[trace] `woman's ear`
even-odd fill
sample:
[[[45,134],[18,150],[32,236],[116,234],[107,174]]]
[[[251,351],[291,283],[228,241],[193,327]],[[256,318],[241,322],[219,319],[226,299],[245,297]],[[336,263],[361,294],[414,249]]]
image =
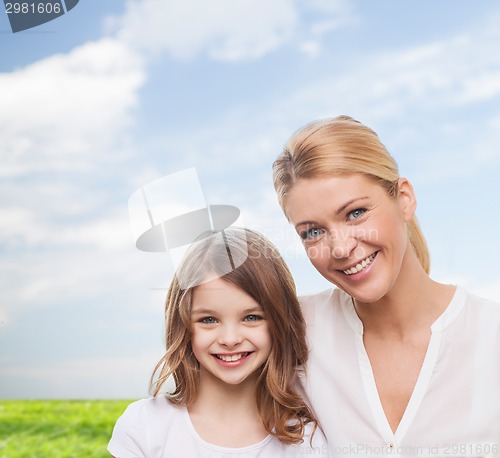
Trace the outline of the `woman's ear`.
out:
[[[407,178],[401,177],[398,181],[398,199],[405,222],[408,222],[412,220],[415,214],[416,208],[416,200],[413,188],[411,184]]]

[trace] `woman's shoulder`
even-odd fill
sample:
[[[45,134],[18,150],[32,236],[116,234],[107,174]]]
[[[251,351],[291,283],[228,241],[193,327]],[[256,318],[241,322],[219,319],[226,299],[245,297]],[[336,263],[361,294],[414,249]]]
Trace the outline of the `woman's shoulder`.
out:
[[[457,302],[468,309],[469,313],[475,312],[478,313],[491,315],[491,319],[500,319],[500,302],[482,296],[468,290],[461,286],[457,286],[455,295],[451,302]]]
[[[317,293],[307,295],[299,296],[299,301],[305,318],[310,324],[312,321],[314,316],[319,315],[325,317],[325,318],[331,314],[335,314],[336,310],[340,310],[342,303],[350,298],[344,291],[337,288],[331,288]]]
[[[469,300],[484,307],[490,308],[494,311],[496,311],[500,310],[500,302],[498,299],[496,300],[478,295],[465,289],[464,290],[466,295]]]
[[[312,294],[302,295],[299,296],[299,300],[302,307],[312,307],[326,303],[333,302],[339,302],[340,295],[344,292],[337,288],[328,288],[328,289],[318,292]]]
[[[311,422],[305,425],[304,434],[304,442],[309,443],[312,436],[312,444],[314,448],[321,447],[326,444],[326,439],[322,430],[319,426],[315,426],[314,422]]]
[[[287,447],[288,450],[286,456],[289,457],[299,457],[312,455],[325,458],[328,457],[328,448],[326,439],[320,427],[315,427],[314,423],[305,424],[303,440],[300,444],[291,445]]]
[[[495,326],[500,332],[500,303],[488,298],[485,298],[463,289],[466,299],[465,301],[467,309],[467,313],[476,315],[479,320],[483,323],[487,322],[489,326]]]
[[[496,335],[496,338],[500,339],[500,304],[492,300],[481,297],[469,291],[463,287],[457,286],[453,297],[447,308],[432,326],[433,331],[445,330],[446,329],[455,330],[464,336],[468,332],[476,333],[480,331],[482,335]]]

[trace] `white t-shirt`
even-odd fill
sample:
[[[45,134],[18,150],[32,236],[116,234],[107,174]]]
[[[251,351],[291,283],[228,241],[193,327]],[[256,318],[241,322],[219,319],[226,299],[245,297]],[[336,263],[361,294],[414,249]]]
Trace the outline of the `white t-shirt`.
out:
[[[327,445],[324,437],[318,428],[313,437],[313,449],[309,443],[309,439],[312,429],[311,424],[307,425],[303,443],[296,445],[287,445],[270,435],[257,444],[241,448],[227,448],[211,444],[201,439],[195,430],[186,408],[174,405],[164,397],[158,397],[136,401],[129,405],[115,425],[111,439],[108,445],[108,451],[117,458],[247,458],[286,458],[312,456],[320,458],[328,457]]]
[[[447,309],[431,326],[432,333],[423,365],[409,403],[395,434],[391,430],[379,398],[371,366],[363,342],[363,326],[348,295],[339,289],[330,290],[300,299],[307,323],[310,352],[306,378],[301,379],[306,398],[311,405],[327,438],[331,457],[449,457],[500,457],[500,305],[477,297],[458,287]]]

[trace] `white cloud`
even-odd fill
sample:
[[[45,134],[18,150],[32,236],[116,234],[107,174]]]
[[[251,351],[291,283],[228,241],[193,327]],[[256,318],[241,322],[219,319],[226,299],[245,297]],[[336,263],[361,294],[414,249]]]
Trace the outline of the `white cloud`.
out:
[[[297,112],[296,106],[301,106],[301,115],[308,111],[317,116],[317,112],[333,113],[362,111],[365,118],[381,118],[392,119],[396,118],[411,105],[424,109],[436,107],[442,109],[473,103],[500,95],[500,57],[493,53],[494,49],[492,42],[497,42],[500,36],[494,40],[488,34],[467,39],[461,37],[437,44],[431,44],[403,51],[367,56],[361,62],[361,67],[348,68],[341,75],[321,81],[315,81],[309,86],[291,96],[287,102],[290,107],[278,107],[282,113]]]
[[[213,0],[209,2],[201,0],[178,0],[167,2],[160,0],[128,0],[126,13],[123,17],[113,19],[110,23],[115,28],[119,29],[118,36],[132,46],[154,52],[165,51],[176,58],[190,58],[198,54],[205,54],[214,60],[233,61],[258,58],[292,41],[302,34],[319,34],[344,24],[347,8],[344,1],[338,0],[328,2],[331,7],[325,8],[324,2],[310,1],[304,5],[300,2],[292,0],[275,0],[271,2],[263,0]],[[303,7],[319,11],[325,17],[308,31],[301,14]]]
[[[7,176],[20,175],[35,170],[59,170],[92,167],[92,161],[111,153],[111,145],[121,144],[120,133],[130,120],[130,112],[137,102],[137,91],[145,79],[141,59],[122,43],[112,39],[104,39],[75,48],[69,54],[57,54],[10,73],[0,74],[0,137],[2,141],[2,153],[0,159],[0,175]]]
[[[175,57],[191,57],[201,52],[205,52],[215,59],[228,60],[236,60],[242,58],[256,58],[275,48],[289,39],[290,30],[294,27],[298,19],[295,10],[288,0],[279,0],[272,2],[248,0],[233,2],[218,0],[207,2],[200,0],[181,0],[169,2],[158,0],[128,1],[126,15],[120,20],[121,26],[119,37],[142,49],[165,50]]]
[[[317,41],[312,40],[308,40],[301,43],[299,47],[299,50],[305,54],[310,56],[313,57],[317,57],[320,55],[321,51],[321,46],[319,42]]]
[[[102,173],[103,165],[117,160],[125,148],[126,129],[131,121],[132,112],[138,101],[137,92],[145,80],[144,63],[130,48],[114,39],[103,39],[77,47],[67,54],[57,54],[11,72],[0,74],[0,137],[3,143],[0,156],[1,194],[1,207],[0,231],[5,249],[0,266],[2,282],[2,313],[9,325],[28,309],[50,306],[102,294],[113,284],[136,281],[147,269],[140,269],[128,255],[133,246],[125,198],[122,207],[109,208],[114,199],[103,199],[103,189],[89,184],[89,171]]]
[[[497,26],[489,27],[490,22],[498,22],[498,15],[463,31],[460,35],[449,36],[440,41],[422,41],[419,45],[394,51],[374,52],[364,55],[356,55],[354,60],[342,58],[345,65],[339,69],[337,60],[321,62],[323,77],[310,79],[310,84],[296,90],[287,98],[276,101],[274,109],[267,100],[267,118],[290,120],[294,116],[299,120],[330,116],[342,113],[361,113],[364,120],[392,120],[400,118],[402,114],[415,110],[422,111],[456,109],[491,100],[500,96],[500,55],[497,51],[497,44],[500,38],[500,31]],[[313,40],[303,40],[301,46],[302,51],[313,55],[318,52],[318,44]],[[325,66],[331,65],[331,72],[325,71]]]
[[[169,145],[185,157],[192,151],[204,151],[194,157],[195,163],[220,168],[220,159],[224,158],[225,169],[235,169],[238,165],[252,166],[262,162],[263,158],[270,163],[293,130],[309,120],[346,113],[358,117],[367,124],[380,126],[388,122],[399,127],[391,135],[395,145],[401,144],[406,147],[423,141],[418,126],[403,122],[412,118],[430,124],[430,116],[437,117],[434,131],[426,134],[439,136],[441,125],[444,130],[462,132],[464,127],[453,119],[454,112],[487,100],[495,100],[500,94],[497,90],[497,83],[500,79],[500,55],[494,51],[500,36],[500,30],[479,27],[457,36],[452,36],[440,42],[430,42],[408,49],[357,56],[356,62],[334,72],[322,71],[320,78],[311,78],[307,86],[294,88],[288,95],[256,101],[229,111],[207,123],[186,141],[186,132],[180,132],[178,138],[169,138]],[[459,175],[472,170],[471,164],[481,164],[499,153],[490,145],[495,145],[498,131],[493,121],[482,126],[482,134],[468,137],[470,143],[454,151],[457,170],[447,166],[446,171],[452,175]],[[321,52],[316,41],[302,41],[302,52],[314,56]],[[420,152],[423,165],[427,157],[438,160],[438,151],[428,149]],[[436,172],[442,176],[443,169],[436,166]],[[314,61],[311,65],[311,74],[314,74]],[[425,174],[429,173],[428,167],[424,164]],[[484,81],[491,82],[489,86],[483,86]],[[449,162],[449,157],[443,158],[443,162]],[[441,114],[449,116],[440,119]]]

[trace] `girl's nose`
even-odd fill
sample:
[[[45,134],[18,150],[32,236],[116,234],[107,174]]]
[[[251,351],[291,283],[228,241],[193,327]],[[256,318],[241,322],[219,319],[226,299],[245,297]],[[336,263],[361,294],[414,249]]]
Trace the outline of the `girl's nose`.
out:
[[[243,339],[241,331],[239,326],[234,324],[227,324],[222,326],[220,330],[220,334],[218,340],[219,344],[229,347],[233,347],[241,343]]]

